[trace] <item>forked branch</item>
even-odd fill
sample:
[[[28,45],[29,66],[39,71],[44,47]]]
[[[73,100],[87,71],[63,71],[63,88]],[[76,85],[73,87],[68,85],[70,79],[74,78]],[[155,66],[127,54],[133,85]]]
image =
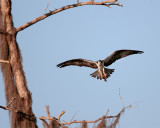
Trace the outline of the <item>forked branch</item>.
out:
[[[22,117],[23,115],[23,118],[29,119],[31,121],[35,121],[36,123],[36,117],[35,119],[34,115],[29,115],[23,112],[22,110],[18,109],[16,109],[9,106],[15,101],[16,97],[13,97],[9,103],[5,106],[0,106],[0,108],[4,109],[5,110],[13,111],[20,114]]]
[[[3,110],[8,110],[12,111],[12,108],[9,107],[13,102],[16,98],[15,97],[13,98],[12,99],[4,108],[4,106],[0,106],[0,108],[5,109]]]
[[[119,95],[122,105],[122,109],[121,110],[117,115],[113,116],[108,116],[109,110],[107,112],[104,116],[101,117],[96,120],[92,121],[87,121],[85,120],[85,122],[88,123],[96,123],[105,119],[109,119],[114,118],[115,119],[114,123],[117,123],[121,115],[125,110],[125,109],[130,108],[133,106],[131,105],[130,105],[126,107],[124,105],[122,98],[120,94],[120,88],[119,91]],[[68,125],[69,127],[70,124],[77,123],[83,123],[84,121],[84,120],[80,121],[75,121],[77,120],[72,121],[72,120],[69,122],[63,122],[65,123],[60,122],[60,118],[65,112],[66,111],[62,111],[61,114],[59,114],[58,118],[52,117],[53,118],[49,117],[39,117],[39,119],[40,119],[44,122],[46,123],[45,119],[46,120],[51,121],[55,121],[61,126]]]
[[[47,13],[39,17],[32,20],[33,21],[28,22],[25,24],[21,26],[16,28],[16,32],[17,32],[21,31],[34,24],[42,20],[43,20],[48,17],[55,14],[68,9],[77,7],[87,5],[101,5],[109,7],[112,5],[123,6],[121,5],[116,1],[118,0],[104,0],[106,1],[98,2],[90,1],[78,3],[80,2],[78,2],[75,4],[65,6],[58,9],[53,10],[55,11],[50,11]]]
[[[113,116],[105,116],[101,117],[96,120],[92,121],[84,121],[87,123],[96,123],[101,120],[104,119],[115,118],[120,117],[118,116],[122,114],[120,113],[123,113],[126,108],[131,108],[131,105],[128,106],[123,108],[122,109],[117,115]],[[68,122],[62,123],[60,124],[64,125],[76,123],[83,123],[83,121],[71,121],[73,122]]]

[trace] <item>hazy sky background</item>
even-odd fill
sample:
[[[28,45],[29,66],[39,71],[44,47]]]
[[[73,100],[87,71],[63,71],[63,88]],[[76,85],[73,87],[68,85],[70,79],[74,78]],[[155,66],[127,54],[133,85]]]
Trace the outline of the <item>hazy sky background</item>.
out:
[[[112,8],[108,8],[104,6],[85,6],[71,9],[61,12],[46,19],[18,33],[17,40],[21,50],[23,58],[23,64],[25,73],[29,88],[32,93],[33,103],[33,111],[37,117],[46,116],[45,106],[49,104],[51,115],[57,117],[64,109],[66,112],[60,120],[70,121],[76,112],[77,113],[74,119],[77,120],[95,120],[104,115],[109,108],[109,115],[116,115],[122,108],[121,101],[119,95],[119,87],[121,90],[121,94],[125,106],[132,104],[135,107],[131,109],[127,109],[120,119],[119,128],[156,128],[160,127],[160,82],[159,78],[160,70],[159,66],[160,62],[160,0],[119,0],[120,4],[123,4],[124,7],[112,6]],[[68,67],[61,69],[57,68],[56,65],[61,62],[65,61],[69,59],[82,58],[92,60],[104,59],[113,52],[120,49],[131,49],[144,51],[144,54],[131,56],[117,61],[109,67],[115,69],[115,71],[107,81],[99,80],[89,76],[96,70],[91,68],[79,67]],[[12,11],[15,27],[18,27],[44,14],[48,0],[29,0],[25,1],[19,0],[13,1]],[[72,0],[50,0],[50,4],[48,10],[51,10],[77,2]],[[5,128],[9,127],[8,111],[0,109],[0,115],[1,127]],[[4,83],[0,72],[0,105],[5,105]],[[42,127],[42,123],[38,118],[38,123],[39,127]]]

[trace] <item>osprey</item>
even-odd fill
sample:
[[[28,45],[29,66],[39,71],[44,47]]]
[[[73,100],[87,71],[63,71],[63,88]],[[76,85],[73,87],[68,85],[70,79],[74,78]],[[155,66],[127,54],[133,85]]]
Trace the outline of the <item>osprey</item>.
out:
[[[117,60],[130,55],[135,54],[139,54],[143,53],[143,51],[131,50],[118,50],[114,52],[109,56],[106,59],[102,60],[94,61],[82,59],[81,58],[79,59],[74,59],[63,62],[57,65],[57,67],[61,67],[60,68],[72,65],[73,66],[84,66],[96,69],[98,68],[99,69],[94,72],[95,73],[89,74],[93,77],[102,80],[100,79],[104,79],[105,82],[109,76],[114,72],[114,69],[109,69],[104,67],[106,66],[106,67],[108,66],[115,62]]]

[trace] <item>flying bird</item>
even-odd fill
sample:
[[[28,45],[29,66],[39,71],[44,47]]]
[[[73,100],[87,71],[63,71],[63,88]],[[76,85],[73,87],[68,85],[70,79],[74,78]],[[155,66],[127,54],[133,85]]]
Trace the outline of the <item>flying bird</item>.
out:
[[[114,52],[109,56],[106,59],[102,60],[94,61],[78,58],[80,59],[74,59],[63,62],[57,65],[57,67],[62,68],[62,67],[71,66],[71,65],[74,66],[81,66],[79,67],[83,66],[92,68],[97,69],[96,71],[91,74],[90,75],[95,78],[97,77],[97,79],[104,79],[105,82],[109,76],[113,73],[115,69],[104,68],[110,65],[116,61],[117,60],[130,55],[135,54],[139,54],[143,53],[143,51],[133,50],[129,50],[125,49],[123,50],[118,50]]]

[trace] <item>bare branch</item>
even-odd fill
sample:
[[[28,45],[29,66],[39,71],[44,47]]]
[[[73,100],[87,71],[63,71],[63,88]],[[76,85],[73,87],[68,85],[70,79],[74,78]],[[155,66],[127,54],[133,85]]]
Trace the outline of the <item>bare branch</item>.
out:
[[[59,115],[58,117],[58,119],[54,117],[52,117],[50,116],[49,109],[48,109],[48,106],[46,107],[46,110],[48,114],[47,115],[48,115],[48,117],[43,117],[42,115],[41,117],[38,118],[41,119],[43,122],[48,127],[49,126],[53,123],[52,121],[56,121],[58,125],[61,125],[61,123],[60,123],[60,118],[65,113],[65,111],[62,111]],[[45,120],[48,120],[50,122],[49,124]],[[44,121],[45,121],[45,122]],[[47,123],[47,124],[46,124]],[[48,124],[48,125],[47,125]]]
[[[126,108],[130,108],[131,106],[130,104],[129,106],[122,108],[122,110],[115,116],[104,116],[94,121],[84,121],[87,123],[96,123],[104,118],[107,119],[111,118],[115,118],[119,117],[120,114],[123,113]],[[71,124],[76,123],[83,123],[83,121],[73,121],[69,122],[61,123],[63,125]]]
[[[42,20],[43,20],[48,17],[55,14],[68,9],[77,7],[87,5],[103,5],[109,7],[112,5],[123,6],[118,3],[114,3],[118,1],[116,0],[104,0],[106,1],[98,2],[90,1],[79,3],[79,2],[76,4],[68,5],[60,8],[53,11],[50,11],[50,12],[43,15],[39,17],[32,20],[33,21],[28,22],[25,24],[21,26],[16,28],[16,32],[17,32],[21,31],[34,24]]]
[[[72,122],[75,117],[77,113],[78,112],[76,112],[71,119],[70,122]],[[70,124],[71,123],[68,123],[68,128]]]
[[[0,108],[5,109],[3,110],[8,110],[12,111],[14,109],[8,107],[13,103],[13,102],[16,98],[15,97],[13,98],[12,99],[4,108],[4,106],[0,106]]]
[[[50,115],[49,109],[49,106],[46,106],[46,110],[48,118],[52,117]]]
[[[46,111],[48,118],[51,118],[49,110],[49,106],[46,106]],[[51,124],[51,120],[49,120],[49,124]]]
[[[60,122],[60,118],[64,113],[65,115],[65,111],[63,111],[59,114],[58,119],[59,123]]]
[[[36,119],[34,115],[31,115],[24,113],[22,110],[8,107],[13,103],[13,101],[17,98],[16,97],[12,98],[12,100],[4,107],[5,106],[0,106],[0,108],[4,109],[5,110],[13,111],[21,115],[22,116],[24,117],[22,118],[28,119],[28,120],[36,122]]]
[[[105,115],[103,116],[107,116],[109,112],[109,109],[108,109]]]
[[[122,103],[122,107],[123,106],[121,110],[117,115],[113,116],[107,116],[109,112],[109,109],[108,109],[106,114],[105,115],[101,117],[96,120],[90,121],[86,121],[85,119],[85,123],[94,123],[94,124],[105,119],[107,119],[114,118],[115,120],[112,124],[113,126],[117,126],[116,125],[119,121],[121,114],[126,110],[124,109],[130,108],[133,106],[131,105],[130,105],[126,107],[124,105],[122,98],[120,94],[120,90],[119,88],[119,93],[120,99]],[[52,119],[50,116],[46,117],[39,117],[39,120],[40,118],[43,122],[43,120],[56,121],[57,124],[58,122],[59,126],[69,125],[66,127],[70,127],[68,126],[74,123],[84,123],[84,120],[80,121],[75,120],[73,121],[72,121],[76,114],[72,117],[71,121],[67,122],[66,121],[63,123],[60,122],[60,117],[66,112],[64,111],[63,111],[59,114],[58,119],[54,117]]]
[[[0,63],[9,63],[9,61],[7,60],[0,60]]]
[[[12,99],[8,104],[7,106],[6,104],[6,108],[8,108],[13,102],[13,101],[17,98],[16,97],[12,98]]]
[[[96,123],[101,120],[106,119],[115,118],[119,118],[120,115],[124,112],[126,108],[130,108],[133,106],[130,105],[126,107],[123,107],[122,109],[117,115],[113,116],[105,116],[101,117],[96,120],[92,121],[85,121],[87,123]],[[71,120],[70,122],[60,123],[58,119],[54,117],[52,118],[45,117],[42,116],[38,118],[42,120],[42,121],[45,120],[54,120],[58,121],[59,124],[63,126],[64,125],[69,125],[75,123],[83,123],[84,121],[75,121],[77,120],[73,121]],[[109,111],[108,109],[107,114]],[[62,115],[65,113],[61,112],[64,113]]]
[[[124,6],[118,3],[120,2],[115,3],[117,4],[114,3],[108,4],[109,6],[114,5],[121,6],[122,7]]]
[[[44,125],[48,128],[49,128],[49,124],[44,120],[46,119],[39,119],[43,121]]]
[[[7,108],[3,106],[0,106],[0,108],[5,109],[3,110],[8,110],[12,111],[12,109],[11,108]]]
[[[39,119],[44,120],[54,120],[54,118],[50,118],[42,116],[40,117],[39,118]]]
[[[124,104],[122,98],[120,94],[120,87],[119,90],[119,94],[121,101],[123,107],[124,109]]]
[[[49,0],[48,1],[47,6],[45,10],[45,14],[49,6]]]

